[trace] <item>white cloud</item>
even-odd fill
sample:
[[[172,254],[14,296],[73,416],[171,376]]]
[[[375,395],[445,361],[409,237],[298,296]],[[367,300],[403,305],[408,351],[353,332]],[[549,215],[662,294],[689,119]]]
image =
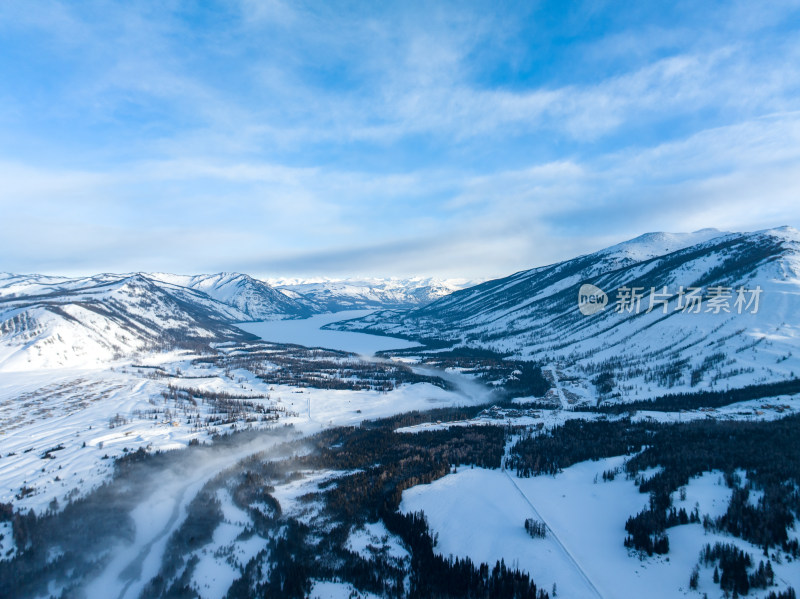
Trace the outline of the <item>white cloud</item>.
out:
[[[532,50],[503,35],[523,25],[511,17],[464,10],[365,8],[356,14],[325,5],[315,7],[243,0],[239,5],[220,5],[230,22],[198,32],[181,19],[179,7],[161,12],[142,5],[106,7],[101,17],[73,4],[53,2],[49,11],[29,11],[23,2],[0,7],[0,27],[34,33],[44,57],[68,68],[49,72],[52,97],[27,96],[12,86],[0,98],[13,120],[0,136],[0,203],[7,220],[32,224],[3,234],[0,251],[9,262],[0,269],[23,269],[71,262],[105,270],[116,260],[127,269],[202,270],[264,264],[279,268],[356,267],[384,274],[416,272],[473,276],[496,275],[566,257],[651,229],[744,228],[799,223],[800,109],[800,42],[789,34],[765,35],[791,7],[753,16],[754,9],[743,3],[713,21],[624,31],[583,46],[598,73],[539,77],[533,68],[510,84],[492,71],[516,68]],[[567,245],[564,240],[579,233],[579,241]]]

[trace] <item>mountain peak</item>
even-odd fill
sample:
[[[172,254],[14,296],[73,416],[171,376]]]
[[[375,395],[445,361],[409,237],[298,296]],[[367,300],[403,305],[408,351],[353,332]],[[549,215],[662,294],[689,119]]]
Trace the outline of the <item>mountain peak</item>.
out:
[[[559,364],[559,368],[587,373],[608,369],[638,397],[664,392],[662,388],[693,389],[701,379],[707,387],[781,380],[795,376],[788,360],[796,351],[800,332],[791,316],[800,312],[800,232],[788,226],[764,231],[745,233],[727,233],[713,228],[687,233],[649,233],[590,255],[521,272],[458,292],[414,311],[372,315],[338,324],[340,330],[366,331],[417,339],[437,339],[440,344],[465,345]],[[581,311],[578,299],[586,283],[595,285],[610,306],[590,314]],[[759,290],[760,303],[736,306],[732,289]],[[694,313],[682,304],[681,289],[698,289],[700,301]],[[644,293],[627,311],[620,299],[623,288],[637,288]],[[647,290],[662,290],[662,305],[648,305]],[[710,304],[714,290],[731,289],[730,295]],[[755,348],[768,335],[769,343]]]
[[[788,241],[800,242],[800,230],[788,225],[777,227],[760,231],[758,233]]]
[[[689,233],[649,232],[602,250],[598,254],[608,256],[616,255],[636,261],[642,261],[676,251],[726,235],[731,233],[714,228],[705,228]]]

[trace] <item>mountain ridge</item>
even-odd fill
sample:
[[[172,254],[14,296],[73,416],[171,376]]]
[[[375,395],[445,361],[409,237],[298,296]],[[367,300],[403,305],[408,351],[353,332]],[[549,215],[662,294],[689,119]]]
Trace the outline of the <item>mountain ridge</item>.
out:
[[[689,390],[698,386],[735,385],[787,379],[800,373],[800,365],[791,350],[798,350],[800,331],[790,315],[800,313],[800,232],[788,226],[749,233],[729,233],[701,230],[703,241],[660,255],[639,254],[640,260],[633,259],[629,242],[562,262],[523,271],[456,292],[423,307],[407,311],[385,311],[335,325],[330,328],[401,336],[417,340],[433,339],[451,346],[483,348],[568,369],[584,378],[611,376],[639,398],[666,388]],[[759,314],[730,314],[735,297],[729,298],[727,313],[676,311],[681,289],[700,285],[705,291],[714,286],[736,287],[763,287]],[[590,317],[582,315],[578,306],[578,290],[586,282],[608,292],[609,306]],[[611,292],[626,287],[644,291],[638,312],[616,311]],[[667,285],[666,307],[647,312],[649,291],[654,288],[661,292]]]
[[[97,367],[121,357],[148,351],[193,348],[214,343],[254,338],[234,325],[243,322],[301,318],[337,310],[388,305],[399,306],[417,305],[428,300],[432,279],[416,279],[412,287],[406,290],[407,280],[395,279],[386,293],[381,290],[371,295],[369,289],[348,284],[339,289],[339,297],[328,296],[324,301],[287,289],[278,289],[247,274],[231,272],[195,275],[135,272],[119,274],[106,273],[85,277],[71,277],[0,273],[0,370],[50,368],[64,366]],[[317,283],[316,290],[323,295],[330,292],[329,285]],[[436,292],[439,296],[450,289],[441,286]]]
[[[468,279],[439,279],[431,277],[349,278],[340,279],[323,277],[266,279],[269,284],[292,297],[299,295],[302,301],[310,301],[321,309],[334,312],[345,310],[387,308],[411,308],[429,303],[470,284]]]

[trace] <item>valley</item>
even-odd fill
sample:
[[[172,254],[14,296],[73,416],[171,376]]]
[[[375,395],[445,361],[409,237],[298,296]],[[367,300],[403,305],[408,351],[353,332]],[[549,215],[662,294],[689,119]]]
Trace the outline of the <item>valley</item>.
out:
[[[763,286],[763,312],[737,322],[738,314],[701,314],[681,337],[659,327],[683,314],[646,321],[611,313],[576,321],[578,277],[573,272],[541,293],[537,281],[555,277],[544,268],[530,271],[526,289],[550,310],[534,324],[541,342],[521,341],[517,316],[499,319],[491,336],[466,332],[468,323],[494,319],[468,306],[496,306],[505,315],[525,312],[527,303],[512,309],[514,281],[487,283],[416,306],[327,312],[295,289],[282,293],[255,279],[229,274],[188,277],[161,274],[109,275],[81,280],[14,276],[2,278],[0,342],[0,581],[11,597],[311,597],[632,597],[714,596],[723,593],[789,599],[800,584],[797,573],[800,468],[796,431],[800,410],[793,311],[798,299],[794,233],[781,231],[781,243],[756,242],[773,253],[748,261],[749,241],[709,232],[660,245],[649,240],[605,252],[594,282],[673,264],[672,283],[688,268],[684,256],[714,255],[720,235],[748,274],[722,267],[719,281],[734,286],[738,276]],[[563,332],[572,328],[584,335],[580,352]],[[550,270],[574,272],[570,263]]]

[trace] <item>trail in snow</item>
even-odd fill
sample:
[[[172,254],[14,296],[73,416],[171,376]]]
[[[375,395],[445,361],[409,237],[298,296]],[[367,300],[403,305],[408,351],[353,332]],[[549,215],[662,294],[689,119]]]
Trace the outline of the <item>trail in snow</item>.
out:
[[[158,573],[169,537],[182,524],[189,503],[206,482],[219,472],[252,454],[264,451],[286,438],[278,433],[263,432],[257,438],[238,448],[220,450],[222,455],[216,455],[212,447],[208,451],[208,459],[198,459],[193,466],[173,469],[169,472],[152,474],[165,484],[155,485],[137,505],[132,514],[137,523],[136,538],[133,545],[118,553],[114,560],[106,567],[105,571],[87,586],[87,596],[93,596],[94,592],[102,589],[106,595],[114,594],[118,599],[124,599],[137,596],[148,581]],[[430,376],[437,376],[451,383],[469,403],[475,404],[489,401],[492,391],[480,382],[456,372],[450,372],[432,367],[414,367],[414,371]],[[314,424],[309,396],[307,407],[308,423]],[[268,447],[264,446],[264,437],[268,439]],[[160,518],[159,524],[152,521]]]
[[[549,535],[583,579],[586,583],[594,597],[603,599],[603,596],[578,561],[560,539],[553,529],[541,515],[534,505],[507,470],[503,470],[505,474],[529,506],[536,518],[545,524]]]
[[[119,580],[126,581],[124,586],[118,595],[118,599],[124,599],[127,592],[134,583],[141,580],[143,563],[150,554],[154,545],[163,539],[169,533],[174,529],[180,515],[188,485],[183,488],[175,499],[172,511],[168,520],[162,530],[142,547],[137,555],[124,569],[118,576]]]
[[[553,388],[554,389],[563,409],[569,409],[569,405],[565,397],[560,385],[560,381],[555,367],[549,369],[550,374],[551,372]]]
[[[287,433],[275,431],[269,432],[265,431],[255,437],[231,448],[209,448],[197,451],[192,457],[176,456],[178,462],[149,473],[150,482],[142,492],[142,498],[130,512],[136,527],[135,539],[131,545],[114,549],[112,559],[98,576],[85,584],[84,593],[86,597],[113,596],[122,599],[139,596],[145,584],[157,574],[160,569],[169,538],[184,521],[189,503],[212,477],[252,454],[263,453],[277,457],[287,457],[274,451],[276,445],[287,440]]]

